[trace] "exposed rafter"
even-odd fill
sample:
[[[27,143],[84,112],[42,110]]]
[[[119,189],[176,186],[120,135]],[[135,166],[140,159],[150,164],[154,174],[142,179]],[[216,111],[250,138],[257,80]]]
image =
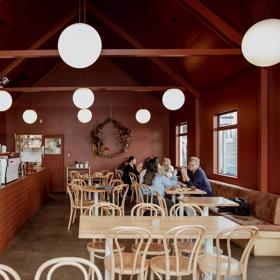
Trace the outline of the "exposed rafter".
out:
[[[45,43],[50,39],[57,33],[65,26],[74,19],[77,14],[77,12],[75,11],[70,14],[46,33],[39,39],[30,46],[29,50],[33,50],[37,49]],[[16,59],[0,72],[2,76],[7,76],[8,74],[14,70],[24,61],[25,57],[21,56]]]
[[[242,35],[233,28],[226,22],[218,16],[206,6],[198,0],[176,0],[187,9],[190,10],[190,9],[195,12],[194,14],[204,23],[206,23],[205,20],[212,26],[217,30],[226,38],[238,45],[240,45],[242,40]]]
[[[123,29],[109,18],[96,8],[91,5],[88,8],[91,13],[117,34],[125,40],[132,46],[135,48],[140,49],[145,48],[142,44],[129,34]],[[195,97],[198,98],[200,97],[200,92],[192,85],[182,77],[178,74],[174,72],[174,70],[161,60],[158,58],[150,58],[150,60],[154,63],[171,78],[182,86]]]
[[[137,86],[90,86],[86,85],[86,87],[91,89],[96,92],[98,91],[119,92],[117,91],[126,92],[132,92],[130,91],[139,92],[161,92],[165,91],[171,87],[173,86],[170,86]],[[49,92],[55,92],[53,93],[62,92],[67,92],[71,91],[72,92],[81,86],[55,86],[53,87],[49,86],[45,87],[33,86],[31,87],[16,87],[4,88],[9,92],[28,93]],[[179,87],[180,89],[185,90],[185,88],[183,87]]]
[[[230,48],[226,49],[103,49],[101,53],[101,57],[179,57],[202,56],[230,56],[241,55],[241,50],[237,48]],[[51,57],[59,57],[58,50],[52,49],[48,49],[44,50],[40,49],[41,50],[0,50],[0,59],[23,58],[28,58]]]

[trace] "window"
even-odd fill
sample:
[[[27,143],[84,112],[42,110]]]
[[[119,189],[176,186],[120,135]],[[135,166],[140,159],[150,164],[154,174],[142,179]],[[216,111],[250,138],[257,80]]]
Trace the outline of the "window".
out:
[[[214,120],[214,172],[223,175],[237,177],[237,133],[238,135],[237,126],[238,122],[237,117],[237,111],[232,111],[234,112],[230,112],[217,115]]]
[[[182,123],[176,127],[176,143],[177,151],[176,156],[176,164],[180,166],[186,166],[187,164],[187,145],[188,141],[187,136],[188,128],[187,123]]]

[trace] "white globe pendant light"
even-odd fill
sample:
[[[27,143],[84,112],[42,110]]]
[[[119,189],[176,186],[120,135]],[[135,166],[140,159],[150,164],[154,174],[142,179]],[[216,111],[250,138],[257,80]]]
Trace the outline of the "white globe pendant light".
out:
[[[181,108],[184,104],[185,100],[185,96],[183,92],[179,89],[175,88],[170,88],[172,89],[169,89],[163,94],[162,101],[165,107],[170,110],[177,110]]]
[[[0,110],[1,112],[6,111],[11,107],[12,103],[12,98],[10,94],[6,91],[0,90]]]
[[[139,109],[136,113],[136,119],[139,123],[144,124],[149,122],[151,118],[151,112],[150,114],[149,110],[145,109]]]
[[[73,101],[76,107],[80,108],[81,109],[86,109],[90,107],[91,107],[94,102],[94,95],[92,91],[88,88],[80,88],[76,90],[75,91],[73,95]]]
[[[259,22],[250,27],[244,36],[241,44],[242,52],[247,61],[254,65],[262,67],[266,67],[274,65],[280,62],[280,19],[267,19]]]
[[[90,110],[88,109],[81,109],[80,111],[79,109],[78,116],[77,114],[78,120],[82,123],[88,123],[92,118],[92,114]]]
[[[97,31],[91,26],[87,24],[83,23],[76,23],[67,27],[60,35],[58,42],[58,51],[60,56],[65,63],[72,67],[77,68],[85,68],[93,64],[97,60],[100,55],[102,48],[102,42],[100,37]]]
[[[36,111],[28,109],[29,110],[25,110],[23,114],[23,119],[25,123],[30,124],[31,124],[35,123],[37,119],[37,115]]]

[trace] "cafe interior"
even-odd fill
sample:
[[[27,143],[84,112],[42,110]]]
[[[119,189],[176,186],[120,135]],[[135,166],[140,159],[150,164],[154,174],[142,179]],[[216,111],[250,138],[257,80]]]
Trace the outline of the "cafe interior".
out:
[[[280,157],[278,145],[280,141],[280,2],[276,0],[42,0],[0,0],[0,279],[30,280],[51,279],[119,280],[190,279],[240,279],[244,280],[279,279],[280,271]]]

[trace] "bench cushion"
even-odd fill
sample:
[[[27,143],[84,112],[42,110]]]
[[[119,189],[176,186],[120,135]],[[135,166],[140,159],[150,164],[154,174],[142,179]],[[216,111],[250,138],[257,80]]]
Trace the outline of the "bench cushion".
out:
[[[213,192],[215,196],[220,196],[225,197],[231,199],[235,197],[241,197],[249,201],[251,205],[251,211],[252,217],[256,218],[255,222],[258,223],[257,221],[263,221],[263,224],[270,225],[280,225],[280,196],[268,193],[265,193],[250,189],[214,180],[210,180]],[[253,222],[253,220],[250,221]]]

